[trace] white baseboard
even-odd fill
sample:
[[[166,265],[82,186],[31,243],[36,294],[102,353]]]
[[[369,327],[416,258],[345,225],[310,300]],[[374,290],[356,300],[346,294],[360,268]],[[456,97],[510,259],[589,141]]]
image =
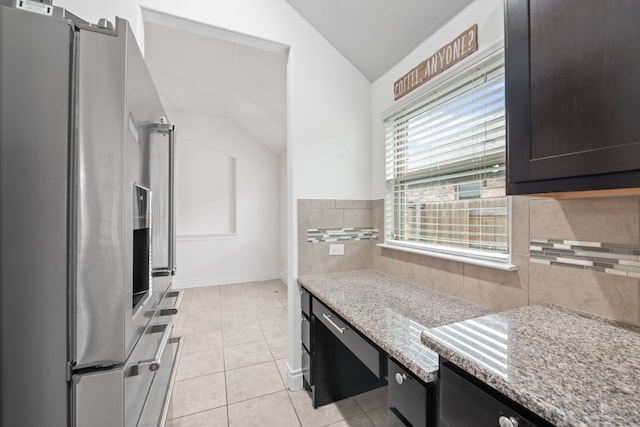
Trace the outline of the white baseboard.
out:
[[[283,271],[285,272],[281,272],[280,276],[280,280],[286,285],[288,282],[288,271]]]
[[[220,276],[208,278],[183,280],[173,280],[173,289],[197,288],[199,287],[216,286],[230,284],[242,283],[280,279],[280,274],[276,272],[271,273],[267,273],[243,275],[234,275]]]
[[[302,389],[303,385],[303,374],[302,369],[297,370],[293,371],[287,361],[287,385],[290,391],[294,391]]]

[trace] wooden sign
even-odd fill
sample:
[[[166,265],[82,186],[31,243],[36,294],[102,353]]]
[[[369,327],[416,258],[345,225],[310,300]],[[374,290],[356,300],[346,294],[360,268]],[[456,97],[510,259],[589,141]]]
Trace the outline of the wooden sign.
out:
[[[457,63],[478,49],[477,36],[477,25],[476,23],[450,43],[440,49],[433,55],[414,68],[408,73],[394,83],[394,99],[397,100],[406,95],[453,65]]]

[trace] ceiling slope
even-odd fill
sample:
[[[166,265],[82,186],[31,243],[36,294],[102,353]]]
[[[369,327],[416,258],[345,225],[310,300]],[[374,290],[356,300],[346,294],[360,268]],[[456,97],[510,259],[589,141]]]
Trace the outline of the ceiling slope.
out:
[[[376,80],[474,0],[324,0],[320,1],[300,0],[287,0],[312,26],[352,63],[372,82]]]
[[[287,53],[283,50],[266,50],[207,35],[200,31],[193,31],[146,21],[145,28],[145,56],[165,109],[225,118],[233,122],[247,133],[276,153],[281,154],[286,150],[286,77]],[[168,61],[166,52],[172,52]]]

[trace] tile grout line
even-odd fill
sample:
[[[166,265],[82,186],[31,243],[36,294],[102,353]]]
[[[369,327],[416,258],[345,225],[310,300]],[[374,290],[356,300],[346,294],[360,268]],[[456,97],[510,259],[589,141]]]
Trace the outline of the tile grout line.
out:
[[[166,421],[171,421],[183,419],[189,417],[191,417],[195,415],[200,414],[222,408],[227,406],[229,405],[223,405],[212,408],[209,408],[201,410],[191,413],[183,415],[179,417],[172,418]]]
[[[245,399],[225,405],[226,407],[236,405],[242,403],[248,402],[252,400],[260,399],[265,397],[277,394],[282,392],[286,392],[286,388],[285,390],[279,390],[270,392],[263,395],[253,397],[246,399]]]
[[[376,426],[372,419],[369,417],[369,413],[367,412],[365,412],[365,416],[374,427],[376,427]]]
[[[291,397],[291,392],[286,388],[286,384],[285,387],[285,391],[287,394],[287,396],[296,416],[301,427],[303,427],[303,424],[297,409]]]
[[[223,369],[225,385],[225,404],[227,423],[227,427],[231,426],[230,425],[229,400],[228,395],[227,369],[226,364],[225,354],[224,335],[225,334],[223,325],[222,314],[222,301],[220,301],[220,322],[222,341],[222,357]]]

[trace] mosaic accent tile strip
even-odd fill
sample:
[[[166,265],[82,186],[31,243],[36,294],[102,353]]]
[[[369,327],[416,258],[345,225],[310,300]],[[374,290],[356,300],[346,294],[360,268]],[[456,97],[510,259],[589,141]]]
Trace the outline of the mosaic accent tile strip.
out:
[[[362,240],[378,240],[379,236],[379,230],[376,228],[334,228],[330,229],[308,229],[307,234],[307,242],[315,243],[322,242],[353,241]]]
[[[535,263],[586,270],[592,270],[627,277],[640,278],[640,245],[634,245],[566,240],[531,238],[530,243],[530,261]]]

